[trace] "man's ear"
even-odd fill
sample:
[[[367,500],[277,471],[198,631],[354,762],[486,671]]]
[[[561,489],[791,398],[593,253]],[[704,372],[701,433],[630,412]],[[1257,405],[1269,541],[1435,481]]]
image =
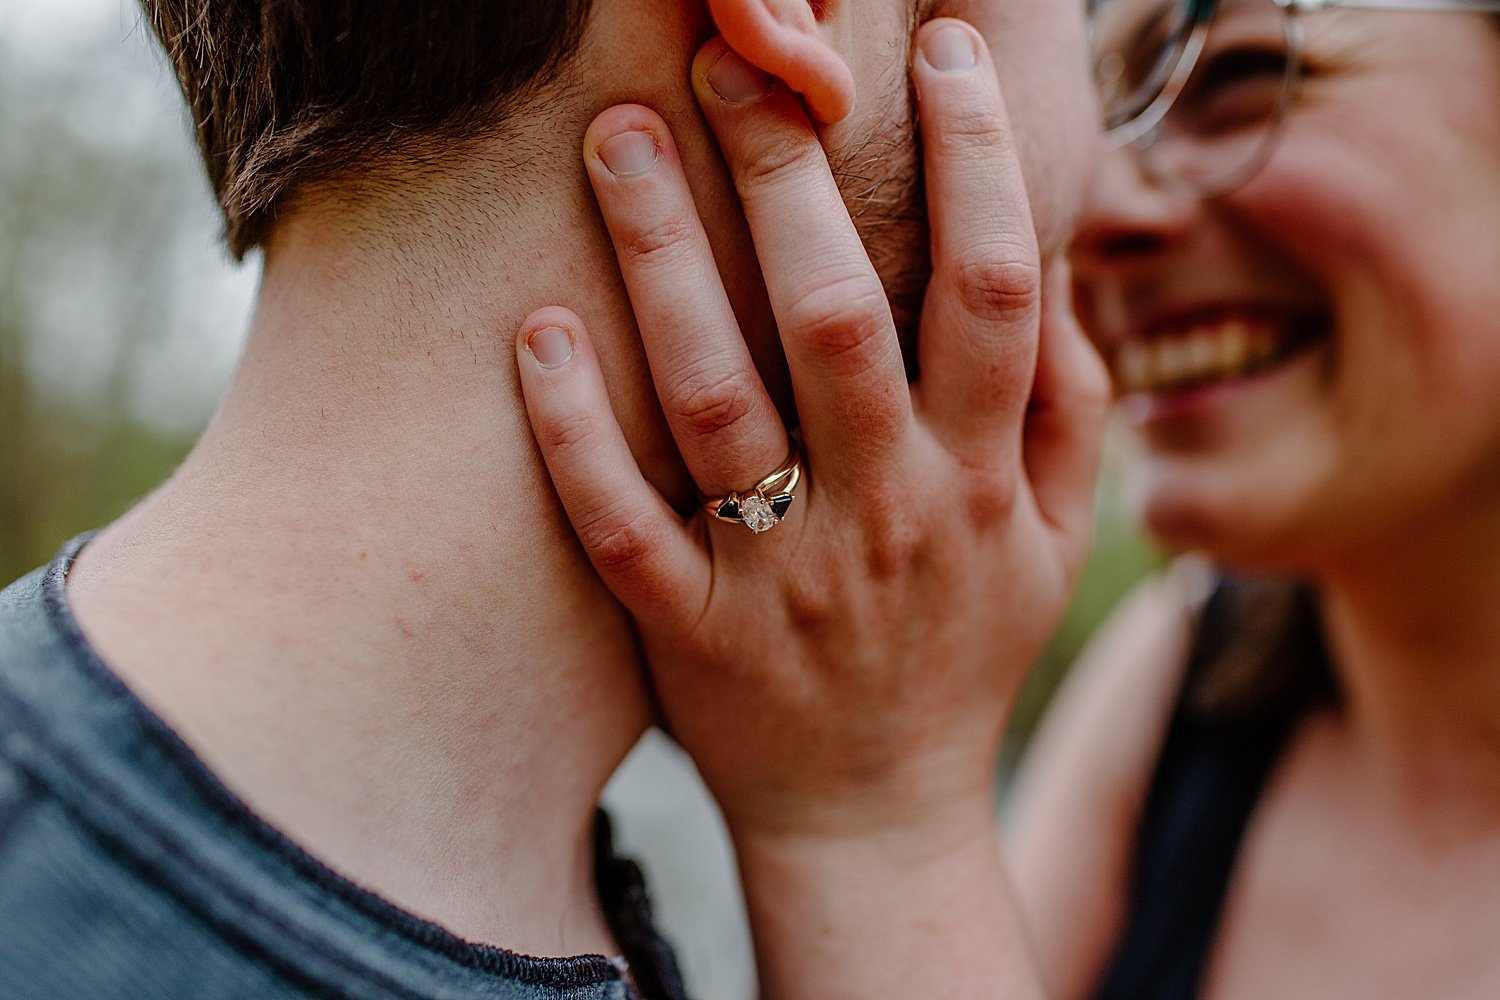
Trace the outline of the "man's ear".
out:
[[[780,79],[803,96],[812,117],[824,124],[834,124],[851,114],[855,97],[855,80],[846,62],[822,37],[819,23],[828,0],[708,0],[707,4],[718,29],[731,48],[761,70]]]

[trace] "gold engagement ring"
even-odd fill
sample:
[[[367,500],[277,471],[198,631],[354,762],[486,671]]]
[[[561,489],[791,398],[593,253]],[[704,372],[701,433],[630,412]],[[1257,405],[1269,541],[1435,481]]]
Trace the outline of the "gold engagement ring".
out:
[[[720,521],[742,524],[756,534],[768,531],[781,521],[797,494],[803,473],[800,454],[794,443],[786,461],[772,473],[746,492],[732,492],[725,496],[708,499],[703,508],[712,516]]]

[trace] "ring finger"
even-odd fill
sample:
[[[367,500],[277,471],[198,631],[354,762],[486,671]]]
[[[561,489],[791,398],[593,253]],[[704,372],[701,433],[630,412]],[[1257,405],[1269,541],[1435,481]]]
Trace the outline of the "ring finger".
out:
[[[645,107],[627,105],[610,108],[593,121],[585,137],[585,161],[631,301],[663,411],[686,464],[701,491],[711,496],[748,488],[781,463],[788,453],[787,433],[753,363],[721,281],[674,144],[664,121]]]

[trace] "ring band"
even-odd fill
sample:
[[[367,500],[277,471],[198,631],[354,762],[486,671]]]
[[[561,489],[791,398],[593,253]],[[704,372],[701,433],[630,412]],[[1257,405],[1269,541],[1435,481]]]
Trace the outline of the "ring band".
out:
[[[768,531],[782,520],[797,494],[803,475],[801,456],[794,442],[784,463],[749,490],[706,500],[702,506],[715,519],[726,522],[742,524],[756,534]]]

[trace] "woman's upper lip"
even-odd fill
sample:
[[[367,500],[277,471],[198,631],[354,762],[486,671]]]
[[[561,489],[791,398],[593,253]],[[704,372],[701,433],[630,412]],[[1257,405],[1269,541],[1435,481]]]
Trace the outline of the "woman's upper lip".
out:
[[[1238,318],[1258,322],[1305,321],[1321,314],[1321,308],[1311,303],[1264,299],[1219,299],[1169,305],[1138,311],[1114,341],[1135,339],[1150,340]]]

